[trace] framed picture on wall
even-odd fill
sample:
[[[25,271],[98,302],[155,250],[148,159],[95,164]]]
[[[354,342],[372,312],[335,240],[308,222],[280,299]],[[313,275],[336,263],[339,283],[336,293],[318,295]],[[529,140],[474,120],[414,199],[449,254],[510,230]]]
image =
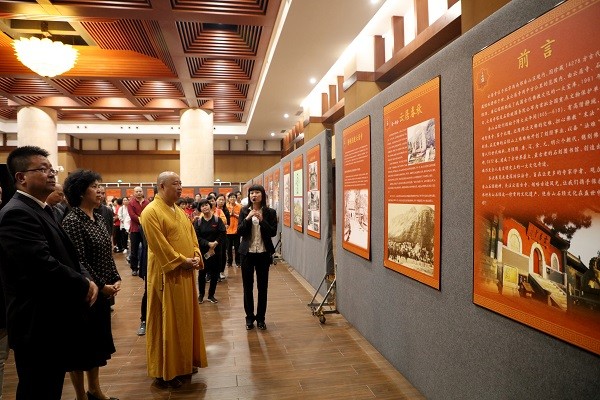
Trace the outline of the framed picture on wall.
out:
[[[303,232],[303,216],[304,212],[303,195],[304,190],[303,187],[303,170],[304,172],[303,163],[303,155],[301,154],[293,159],[293,226],[296,231]]]
[[[384,266],[437,289],[440,288],[441,198],[440,77],[435,77],[384,107],[384,176],[385,180],[384,197]]]
[[[596,38],[600,37],[600,1],[571,0],[560,5],[473,56],[474,156],[474,303],[600,355],[600,138],[598,128],[598,96],[600,55]]]
[[[343,130],[342,135],[342,141],[343,209],[343,220],[342,247],[346,250],[354,253],[366,259],[370,259],[370,225],[371,203],[371,184],[370,180],[371,168],[370,156],[371,152],[370,139],[371,135],[370,116],[368,116]]]
[[[286,161],[283,165],[283,225],[287,227],[291,227],[291,196],[290,198],[291,190],[291,163]]]
[[[307,226],[307,234],[320,240],[321,236],[321,175],[320,171],[321,165],[321,158],[320,145],[317,145],[307,151],[307,157],[307,214],[306,218]]]

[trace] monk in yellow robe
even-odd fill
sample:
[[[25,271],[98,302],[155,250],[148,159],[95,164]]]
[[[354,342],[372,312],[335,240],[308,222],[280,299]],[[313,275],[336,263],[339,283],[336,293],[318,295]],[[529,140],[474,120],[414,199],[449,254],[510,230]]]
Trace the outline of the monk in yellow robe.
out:
[[[195,270],[204,268],[195,231],[187,216],[175,203],[180,196],[182,188],[179,176],[173,172],[163,172],[157,178],[158,193],[153,200],[144,210],[140,218],[148,244],[147,301],[147,328],[146,332],[148,372],[149,376],[155,377],[155,384],[162,388],[182,386],[181,377],[197,371],[197,367],[207,367],[207,360],[198,299],[198,288]]]

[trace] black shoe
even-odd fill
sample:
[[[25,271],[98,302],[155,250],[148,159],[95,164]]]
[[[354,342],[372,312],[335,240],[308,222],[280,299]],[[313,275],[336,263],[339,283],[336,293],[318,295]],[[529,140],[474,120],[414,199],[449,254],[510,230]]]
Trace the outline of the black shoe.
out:
[[[218,303],[218,300],[213,296],[209,297],[208,296],[208,301],[214,304]]]
[[[146,333],[146,322],[144,321],[142,321],[138,330],[137,333],[138,336],[144,336]]]
[[[246,324],[246,330],[252,330],[254,328],[254,324],[252,323],[248,323],[250,324]]]
[[[138,270],[132,270],[132,276],[138,276],[139,273]]]
[[[257,322],[257,325],[258,329],[262,330],[266,330],[267,328],[267,327],[265,323],[266,322]]]

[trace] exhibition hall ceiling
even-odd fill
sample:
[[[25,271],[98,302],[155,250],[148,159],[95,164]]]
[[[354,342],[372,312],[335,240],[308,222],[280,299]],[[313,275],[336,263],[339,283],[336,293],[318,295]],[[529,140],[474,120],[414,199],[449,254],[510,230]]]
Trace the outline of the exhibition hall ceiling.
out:
[[[47,106],[57,109],[59,123],[96,124],[153,124],[178,125],[181,110],[197,107],[213,110],[215,132],[229,136],[243,134],[248,139],[276,139],[295,124],[294,116],[302,111],[300,104],[313,88],[309,78],[321,79],[380,7],[369,0],[100,0],[2,1],[0,10],[0,124],[14,122],[19,107],[28,105]],[[62,75],[46,79],[34,73],[17,60],[11,42],[15,39],[32,35],[49,37],[75,46],[80,53],[75,67]]]

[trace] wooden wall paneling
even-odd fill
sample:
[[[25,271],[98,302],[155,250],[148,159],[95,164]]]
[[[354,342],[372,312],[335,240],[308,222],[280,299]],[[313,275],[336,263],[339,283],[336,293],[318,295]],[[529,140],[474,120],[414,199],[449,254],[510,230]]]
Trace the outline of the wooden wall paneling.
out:
[[[394,54],[404,47],[405,42],[404,29],[404,16],[393,16],[391,22],[392,27],[393,43],[393,52]]]
[[[344,76],[337,76],[337,97],[338,101],[344,98]]]
[[[380,35],[376,35],[373,37],[374,43],[373,41],[374,49],[374,69],[376,70],[382,66],[385,62],[385,39]]]
[[[416,34],[417,36],[422,32],[429,26],[428,5],[428,0],[414,0],[414,5],[416,24],[416,30],[417,28]]]
[[[328,111],[329,107],[329,98],[327,93],[322,93],[321,96],[321,102],[322,108],[321,115],[323,115]]]
[[[333,108],[337,102],[337,98],[336,93],[337,90],[336,85],[329,85],[329,109]]]

